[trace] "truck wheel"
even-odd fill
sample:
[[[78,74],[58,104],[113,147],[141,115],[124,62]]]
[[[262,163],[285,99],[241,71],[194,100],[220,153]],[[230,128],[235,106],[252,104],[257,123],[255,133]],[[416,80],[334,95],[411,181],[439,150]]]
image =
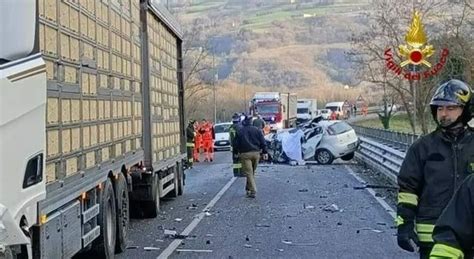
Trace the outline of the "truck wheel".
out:
[[[142,212],[143,210],[143,216],[146,218],[155,218],[158,214],[160,204],[159,189],[158,187],[159,183],[159,179],[158,174],[154,173],[152,177],[151,183],[152,183],[151,189],[152,191],[152,199],[148,201],[143,201]]]
[[[183,195],[184,191],[185,180],[185,176],[184,169],[183,169],[181,164],[178,164],[178,195]]]
[[[116,181],[115,188],[117,220],[116,249],[115,247],[117,253],[120,253],[126,250],[127,244],[127,231],[129,223],[129,219],[130,205],[127,186],[127,183],[123,174],[119,173]]]
[[[320,164],[326,165],[332,163],[334,159],[334,157],[328,150],[324,149],[319,149],[321,150],[317,150],[315,156],[315,160]]]
[[[104,182],[104,186],[100,194],[100,199],[99,197],[100,205],[100,211],[98,217],[98,223],[100,227],[100,236],[95,240],[93,245],[93,249],[97,255],[101,258],[113,258],[115,249],[116,237],[116,220],[115,201],[115,197],[113,188],[110,179],[108,179]]]

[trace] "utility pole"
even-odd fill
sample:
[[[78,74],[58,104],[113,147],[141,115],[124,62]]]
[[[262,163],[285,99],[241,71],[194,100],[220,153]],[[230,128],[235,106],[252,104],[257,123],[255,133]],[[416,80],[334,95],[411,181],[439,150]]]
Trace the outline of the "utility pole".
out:
[[[213,87],[213,95],[214,113],[213,111],[214,117],[214,123],[217,123],[217,111],[216,94],[216,84],[218,79],[218,75],[216,70],[215,67],[215,55],[213,50],[213,58],[212,62],[213,70],[213,81],[212,79]]]

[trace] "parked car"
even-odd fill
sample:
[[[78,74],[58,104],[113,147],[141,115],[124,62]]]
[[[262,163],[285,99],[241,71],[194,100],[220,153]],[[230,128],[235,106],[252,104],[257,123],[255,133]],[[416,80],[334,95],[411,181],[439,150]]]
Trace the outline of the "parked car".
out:
[[[333,112],[329,109],[321,109],[320,112],[320,114],[324,120],[329,120],[330,118],[331,112]]]
[[[229,129],[232,124],[231,122],[228,122],[224,123],[218,123],[214,125],[214,131],[215,135],[214,144],[214,149],[215,151],[224,150],[230,150],[231,147]]]
[[[359,140],[354,130],[350,125],[343,121],[324,121],[320,119],[323,117],[318,117],[307,123],[303,124],[297,129],[291,129],[284,131],[280,131],[266,138],[269,151],[271,157],[274,162],[287,162],[294,159],[290,154],[295,154],[295,146],[301,149],[301,156],[303,160],[315,160],[321,164],[331,164],[335,159],[340,158],[347,161],[352,159],[359,145]],[[292,142],[288,142],[290,138]]]
[[[393,104],[393,106],[390,104],[387,105],[387,110],[394,112],[395,112],[399,111],[399,107],[400,109],[399,105],[395,104]],[[383,112],[384,110],[384,105],[381,105],[380,107],[380,111]]]

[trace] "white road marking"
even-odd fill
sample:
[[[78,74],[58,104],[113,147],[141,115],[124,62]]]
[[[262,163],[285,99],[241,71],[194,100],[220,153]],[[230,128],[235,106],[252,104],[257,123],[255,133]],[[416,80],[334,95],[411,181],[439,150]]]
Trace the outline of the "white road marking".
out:
[[[205,216],[207,212],[211,209],[224,194],[230,187],[237,178],[236,177],[232,177],[232,178],[217,194],[209,203],[203,210],[203,211],[196,216],[195,217],[191,223],[187,226],[181,234],[186,236],[189,235]],[[159,259],[164,259],[169,257],[179,246],[183,241],[182,239],[176,239],[156,258]]]
[[[376,200],[388,213],[394,220],[396,217],[396,212],[388,205],[386,201],[385,201],[379,197],[377,197],[375,191],[371,188],[365,188]],[[345,167],[348,172],[357,180],[362,184],[364,184],[366,183],[363,179],[356,175],[352,169],[348,166],[346,165]]]

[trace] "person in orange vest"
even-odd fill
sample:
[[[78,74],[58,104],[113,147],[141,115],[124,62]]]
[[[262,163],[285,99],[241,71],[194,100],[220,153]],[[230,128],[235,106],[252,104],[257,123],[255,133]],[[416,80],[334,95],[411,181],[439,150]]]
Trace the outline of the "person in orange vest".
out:
[[[332,111],[332,112],[330,116],[330,120],[337,120],[337,115],[335,111]]]
[[[194,140],[194,145],[193,156],[194,162],[201,162],[199,161],[200,155],[200,151],[202,144],[202,136],[200,132],[200,127],[199,122],[196,121],[194,124],[195,135]]]
[[[368,112],[368,107],[367,106],[363,106],[363,108],[362,112],[364,116],[366,116]]]
[[[212,123],[205,121],[205,124],[201,127],[200,132],[202,135],[203,147],[205,155],[205,160],[203,161],[208,161],[212,162],[213,160],[213,142],[215,134],[214,133],[214,129]]]

